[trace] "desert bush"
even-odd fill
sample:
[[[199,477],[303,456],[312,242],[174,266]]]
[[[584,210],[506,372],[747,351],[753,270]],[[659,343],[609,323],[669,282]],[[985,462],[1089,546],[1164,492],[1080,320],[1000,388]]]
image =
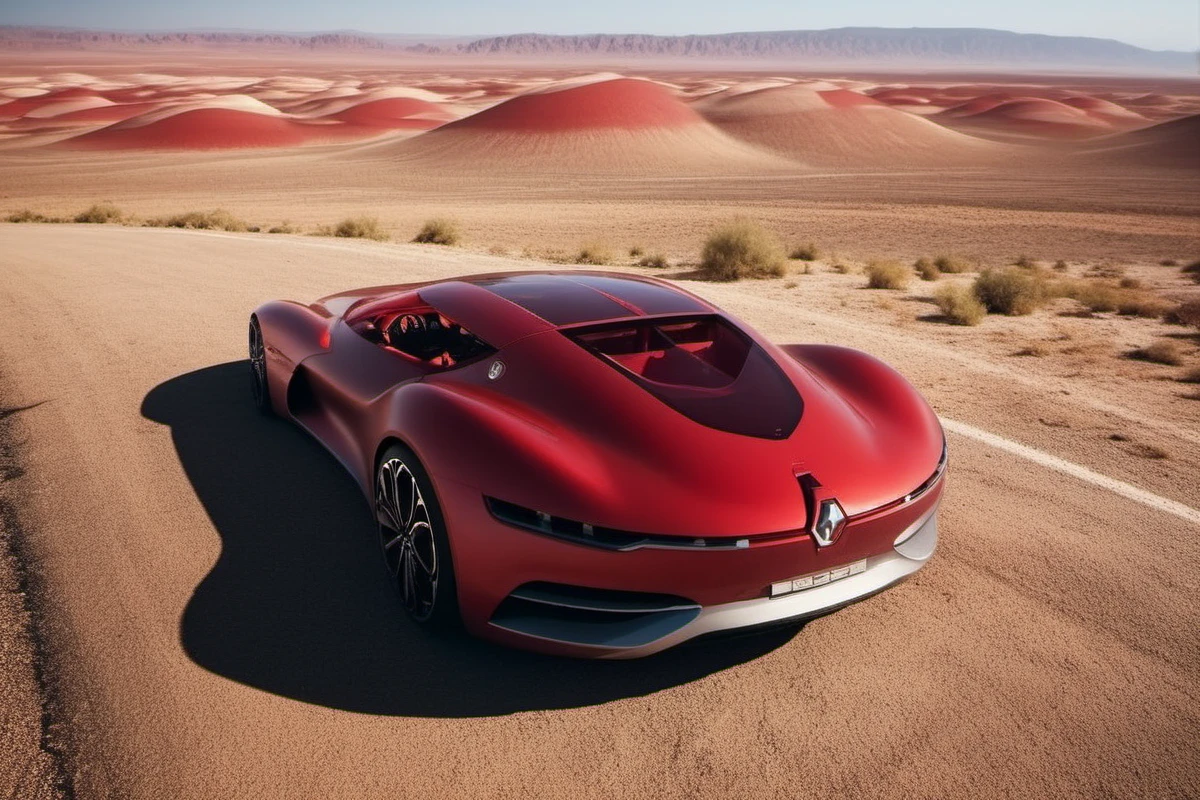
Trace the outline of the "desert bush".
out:
[[[709,236],[704,244],[701,256],[700,271],[710,280],[737,280],[743,278],[779,277],[784,274],[784,253],[777,237],[749,219],[735,219],[716,228]]]
[[[1138,290],[1143,288],[1143,284],[1141,280],[1131,277],[1122,277],[1119,282],[1119,288],[1126,289]]]
[[[949,255],[941,255],[934,259],[934,263],[938,270],[943,273],[954,274],[971,271],[973,265],[965,259],[957,256]]]
[[[1076,300],[1093,313],[1104,313],[1116,311],[1119,307],[1122,294],[1117,288],[1107,284],[1088,281],[1080,281],[1067,285],[1062,289],[1056,288],[1056,293],[1071,297]]]
[[[1180,270],[1185,274],[1190,274],[1194,282],[1200,283],[1200,260],[1196,260],[1185,266]]]
[[[1125,316],[1132,316],[1150,319],[1164,318],[1175,309],[1176,304],[1166,299],[1147,292],[1135,291],[1127,291],[1122,293],[1118,300],[1117,309],[1118,313]]]
[[[1028,269],[1036,267],[1037,265],[1036,261],[1026,255],[1022,254],[1018,258],[1014,260],[1013,265],[1019,267]]]
[[[427,219],[412,240],[416,243],[425,243],[449,246],[456,245],[461,239],[461,233],[457,222],[451,219],[443,217]]]
[[[287,221],[285,221],[278,225],[270,227],[266,232],[270,234],[293,234],[298,232],[298,228]]]
[[[669,266],[669,262],[665,255],[660,253],[644,256],[638,262],[638,266],[662,269]]]
[[[1178,343],[1169,339],[1160,339],[1145,347],[1136,349],[1128,353],[1131,358],[1165,365],[1176,366],[1183,364],[1182,349]]]
[[[1200,383],[1200,367],[1190,370],[1180,377],[1179,380],[1186,383]]]
[[[247,227],[246,223],[223,209],[217,209],[207,212],[192,211],[163,218],[148,219],[144,224],[149,227],[166,227],[190,229],[222,230],[236,232],[246,231]]]
[[[22,210],[11,214],[7,217],[7,221],[13,223],[38,223],[52,221],[43,214],[27,209]]]
[[[1064,272],[1068,270],[1068,265],[1065,260],[1059,259],[1054,263],[1053,268],[1055,271]]]
[[[977,277],[973,287],[976,295],[989,312],[1015,316],[1026,315],[1031,313],[1046,302],[1046,288],[1041,277],[1025,269],[1017,267],[1000,270],[986,270]]]
[[[919,257],[914,264],[914,268],[920,276],[922,280],[929,281],[935,281],[939,279],[941,273],[933,262],[929,258],[923,257]]]
[[[574,260],[576,264],[601,266],[610,264],[614,258],[611,249],[605,244],[598,242],[591,242],[582,246],[575,256]]]
[[[390,237],[383,231],[378,218],[367,216],[356,217],[343,219],[332,230],[332,235],[336,237],[349,238],[363,238],[378,241],[385,241]]]
[[[838,274],[850,274],[855,271],[852,266],[840,260],[835,260],[831,265],[831,270]]]
[[[874,289],[890,289],[895,290],[904,289],[908,284],[912,276],[912,272],[910,268],[899,262],[890,260],[871,260],[864,269],[868,279],[867,287]]]
[[[949,284],[938,287],[934,294],[934,299],[943,316],[953,324],[971,326],[977,325],[986,315],[987,310],[971,288],[958,284]]]
[[[789,254],[790,259],[810,262],[818,260],[821,256],[821,251],[815,243],[809,242],[795,246]]]
[[[629,252],[629,256],[635,259],[640,258],[644,255],[645,251],[643,247],[639,245],[635,245],[630,248]]]
[[[1178,261],[1175,259],[1168,258],[1166,259],[1160,260],[1159,265],[1166,267],[1174,267],[1178,266]]]
[[[1165,321],[1171,323],[1191,326],[1200,328],[1200,300],[1193,300],[1183,303],[1168,313],[1165,317]]]
[[[90,223],[103,224],[113,222],[119,222],[124,218],[124,214],[118,207],[111,203],[100,203],[93,205],[73,218],[76,223]]]

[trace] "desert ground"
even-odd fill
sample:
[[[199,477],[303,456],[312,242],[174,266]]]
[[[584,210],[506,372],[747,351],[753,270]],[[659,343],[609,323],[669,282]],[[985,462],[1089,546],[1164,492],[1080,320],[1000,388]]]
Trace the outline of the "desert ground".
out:
[[[1200,794],[1200,576],[1200,385],[1200,337],[1167,310],[1200,300],[1200,284],[1180,268],[1200,257],[1200,82],[1193,78],[969,75],[841,75],[446,68],[237,60],[149,62],[0,57],[0,216],[28,222],[0,223],[0,533],[0,786],[12,797],[613,797],[972,796],[1186,797]],[[455,637],[431,639],[403,617],[378,566],[369,513],[350,477],[294,425],[257,417],[250,403],[243,341],[249,311],[268,298],[312,299],[343,289],[491,271],[574,267],[584,245],[615,269],[667,277],[725,307],[779,342],[831,342],[864,349],[894,365],[929,399],[948,432],[952,471],[933,562],[897,588],[792,631],[676,650],[636,663],[592,663],[543,658]],[[976,327],[946,324],[933,295],[1023,257],[1031,274],[1150,297],[1163,312],[1124,315],[1063,294],[1023,317],[989,313]],[[782,277],[724,283],[705,280],[696,265],[707,232],[732,216],[750,217],[788,246],[816,242],[815,259],[791,259]],[[967,270],[889,290],[866,289],[867,262],[956,255]],[[450,217],[463,234],[456,247],[408,243],[427,218]],[[381,242],[331,236],[343,218],[374,217]],[[113,210],[110,224],[75,224],[74,216],[97,203]],[[1172,351],[1175,364],[1135,357],[1155,344]],[[664,256],[665,268],[639,267],[636,252]],[[192,230],[203,218],[224,230]]]

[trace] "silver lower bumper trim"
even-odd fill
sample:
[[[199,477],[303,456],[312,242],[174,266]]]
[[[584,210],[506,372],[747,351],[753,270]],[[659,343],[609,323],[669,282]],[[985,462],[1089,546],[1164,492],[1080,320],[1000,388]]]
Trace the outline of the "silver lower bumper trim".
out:
[[[891,553],[868,558],[866,570],[859,574],[818,587],[775,598],[761,598],[705,607],[693,621],[668,635],[642,646],[599,653],[599,658],[620,659],[644,657],[705,634],[815,616],[875,593],[899,581],[920,569],[933,554],[937,543],[937,518],[935,509],[919,520],[902,535]]]

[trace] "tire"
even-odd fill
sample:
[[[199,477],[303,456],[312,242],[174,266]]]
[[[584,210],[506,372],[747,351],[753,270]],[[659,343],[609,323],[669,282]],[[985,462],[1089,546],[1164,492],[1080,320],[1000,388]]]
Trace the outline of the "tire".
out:
[[[375,483],[375,508],[381,549],[386,567],[402,604],[415,622],[429,629],[443,631],[458,627],[460,623],[454,568],[444,519],[433,486],[421,464],[411,450],[397,443],[387,447],[376,468]]]
[[[271,416],[273,412],[270,399],[266,367],[265,345],[260,325],[256,317],[252,317],[249,326],[249,358],[252,386],[252,397],[255,406],[260,413],[266,416]]]

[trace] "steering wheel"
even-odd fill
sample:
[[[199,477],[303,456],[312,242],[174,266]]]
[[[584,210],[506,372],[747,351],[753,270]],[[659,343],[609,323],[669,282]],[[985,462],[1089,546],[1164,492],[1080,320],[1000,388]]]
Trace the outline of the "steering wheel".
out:
[[[415,314],[405,314],[396,317],[387,325],[385,333],[388,343],[399,349],[405,349],[399,346],[406,338],[410,339],[414,336],[423,336],[426,331],[426,326],[423,318]]]

